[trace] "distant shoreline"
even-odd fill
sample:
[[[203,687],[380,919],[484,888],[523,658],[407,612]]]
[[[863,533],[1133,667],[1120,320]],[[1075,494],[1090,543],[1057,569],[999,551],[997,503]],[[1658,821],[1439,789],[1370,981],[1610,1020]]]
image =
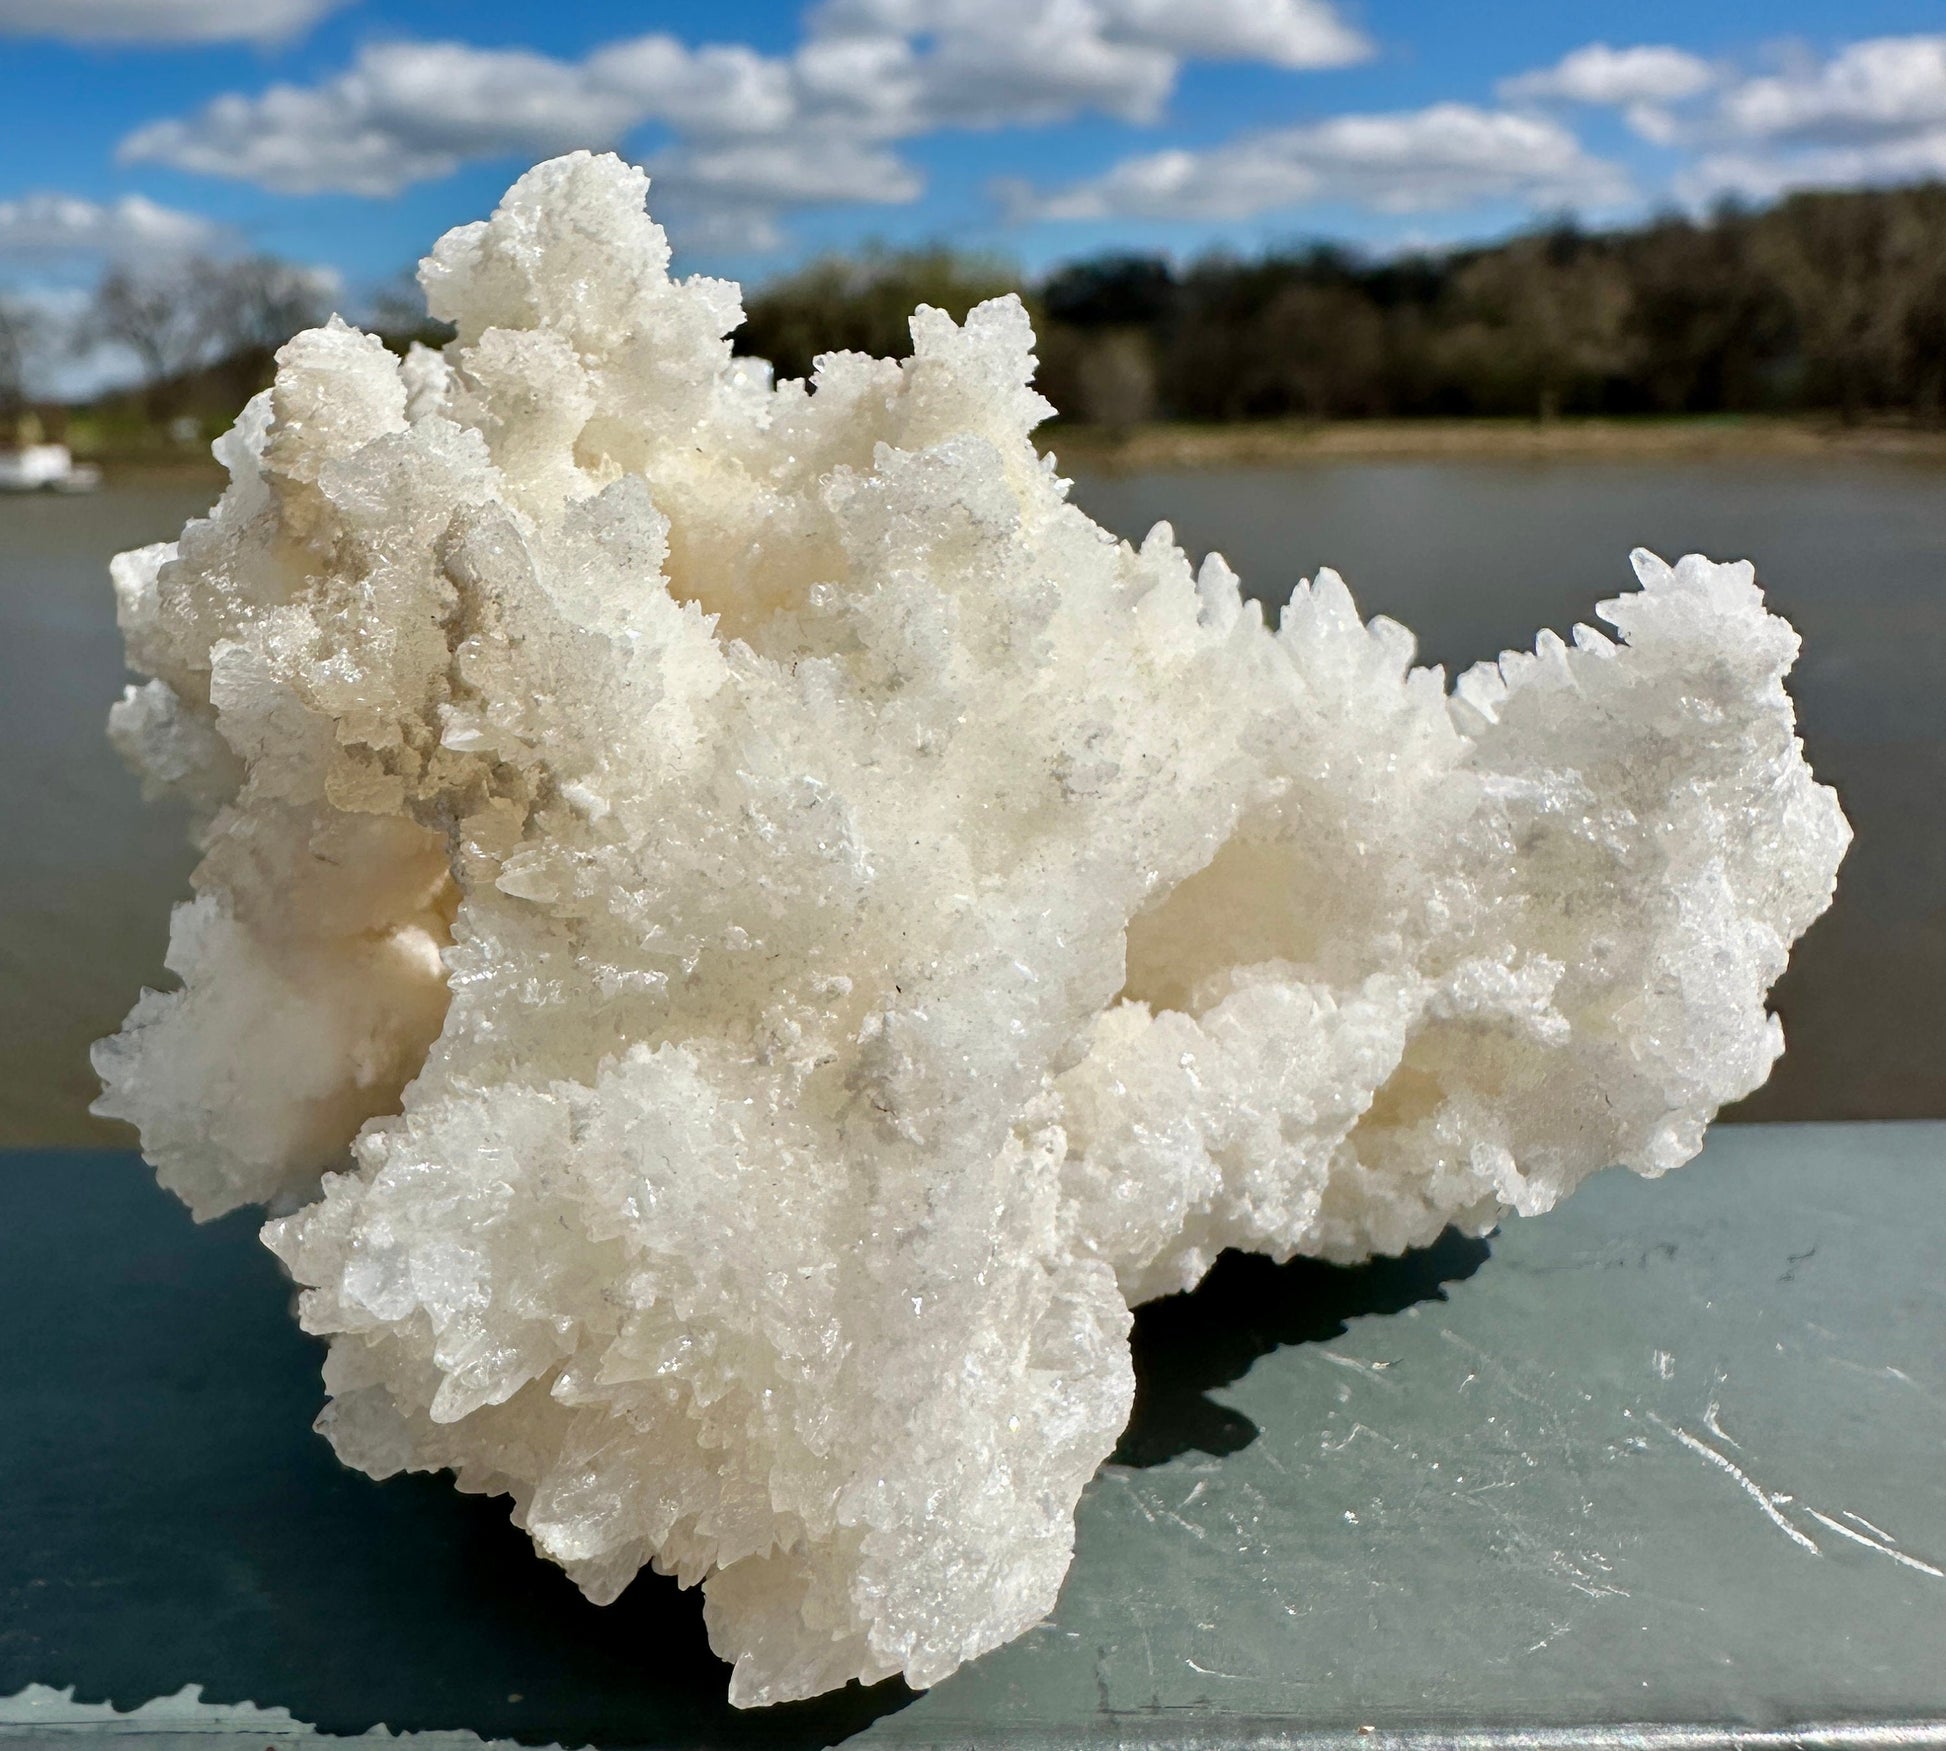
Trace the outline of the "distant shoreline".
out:
[[[219,491],[229,478],[226,470],[206,453],[188,448],[177,454],[142,451],[118,453],[112,449],[76,450],[77,459],[97,463],[103,470],[104,483],[110,488],[137,487],[184,488],[207,485]]]
[[[1488,418],[1246,422],[1201,425],[1157,422],[1116,432],[1101,427],[1055,424],[1037,434],[1038,446],[1064,463],[1114,472],[1294,464],[1341,460],[1658,460],[1674,458],[1890,458],[1946,464],[1946,429],[1888,424],[1843,425],[1832,420],[1735,416],[1521,420]]]
[[[1946,466],[1946,428],[1884,422],[1852,425],[1812,417],[1646,416],[1635,418],[1565,418],[1546,422],[1497,418],[1308,421],[1288,420],[1203,424],[1156,422],[1116,431],[1104,427],[1056,422],[1036,433],[1037,445],[1062,463],[1104,472],[1288,466],[1327,461],[1536,461],[1809,458],[1889,459]],[[102,464],[109,485],[185,486],[223,483],[226,474],[208,455],[103,449],[85,457]]]

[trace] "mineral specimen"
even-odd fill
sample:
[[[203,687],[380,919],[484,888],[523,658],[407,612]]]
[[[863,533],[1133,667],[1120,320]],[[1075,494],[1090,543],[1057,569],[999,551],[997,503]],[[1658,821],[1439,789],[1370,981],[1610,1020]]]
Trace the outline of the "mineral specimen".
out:
[[[133,1121],[162,1180],[204,1218],[254,1200],[285,1212],[264,1235],[302,1286],[303,1325],[331,1338],[322,1428],[345,1462],[373,1474],[450,1467],[463,1490],[506,1493],[535,1544],[603,1602],[647,1564],[697,1584],[738,1704],[763,1703],[897,1673],[926,1686],[1045,1615],[1070,1561],[1074,1504],[1130,1413],[1129,1305],[1191,1285],[1225,1246],[1350,1261],[1539,1211],[1611,1162],[1656,1175],[1692,1156],[1716,1107],[1758,1086],[1782,1045],[1765,993],[1830,892],[1849,831],[1802,761],[1782,680],[1798,644],[1740,566],[1634,556],[1641,589],[1601,607],[1619,642],[1584,627],[1444,684],[1396,623],[1361,620],[1334,574],[1300,586],[1272,632],[1219,557],[1194,572],[1164,526],[1133,551],[1090,522],[1033,448],[1032,332],[1017,300],[914,316],[909,361],[828,354],[809,388],[730,357],[736,288],[670,277],[640,171],[581,153],[524,175],[490,220],[446,235],[420,276],[453,344],[403,360],[339,321],[288,344],[275,382],[217,448],[233,480],[211,517],[114,568],[131,663],[151,678],[115,707],[110,731],[149,780],[192,800],[205,856],[171,930],[174,993],[147,993],[98,1056],[105,1113]]]

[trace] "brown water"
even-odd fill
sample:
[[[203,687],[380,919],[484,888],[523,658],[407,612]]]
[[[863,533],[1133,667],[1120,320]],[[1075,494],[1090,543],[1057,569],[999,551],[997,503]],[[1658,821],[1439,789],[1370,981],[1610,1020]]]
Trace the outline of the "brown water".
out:
[[[0,496],[0,823],[4,823],[4,863],[0,865],[0,1145],[125,1141],[130,1133],[85,1114],[97,1087],[86,1057],[89,1042],[116,1026],[142,984],[162,984],[169,904],[185,895],[192,857],[176,810],[142,805],[137,785],[104,740],[105,711],[127,681],[105,563],[119,549],[171,537],[212,500],[208,487],[128,487],[75,498]]]
[[[1322,563],[1341,571],[1367,614],[1386,613],[1419,633],[1421,658],[1456,670],[1511,646],[1530,646],[1536,628],[1592,619],[1595,602],[1631,587],[1630,549],[1754,559],[1771,604],[1800,629],[1805,651],[1791,680],[1807,754],[1819,775],[1837,787],[1856,832],[1833,909],[1804,939],[1774,997],[1790,1046],[1768,1085],[1735,1114],[1774,1119],[1946,1116],[1946,584],[1946,472],[1892,461],[1711,461],[1705,462],[1434,463],[1352,462],[1287,469],[1081,477],[1074,496],[1096,517],[1127,536],[1166,516],[1193,556],[1217,546],[1268,606]]]
[[[1272,604],[1321,563],[1338,567],[1368,613],[1389,613],[1420,633],[1423,658],[1457,667],[1591,615],[1594,602],[1630,586],[1629,548],[1755,558],[1772,602],[1804,632],[1807,653],[1794,682],[1808,752],[1821,775],[1837,783],[1858,834],[1833,913],[1810,933],[1777,997],[1792,1047],[1770,1085],[1741,1110],[1748,1117],[1946,1116],[1946,704],[1946,474],[1892,463],[1710,462],[1701,464],[1326,462],[1288,469],[1082,477],[1075,497],[1100,520],[1134,538],[1165,516],[1194,554],[1220,546],[1257,596]],[[208,503],[209,488],[126,486],[81,499],[0,498],[0,809],[7,858],[0,868],[0,1145],[120,1140],[120,1130],[89,1119],[88,1042],[115,1027],[141,984],[161,982],[168,905],[184,893],[191,859],[175,812],[145,805],[101,735],[105,708],[125,682],[105,566],[113,551],[170,535]]]

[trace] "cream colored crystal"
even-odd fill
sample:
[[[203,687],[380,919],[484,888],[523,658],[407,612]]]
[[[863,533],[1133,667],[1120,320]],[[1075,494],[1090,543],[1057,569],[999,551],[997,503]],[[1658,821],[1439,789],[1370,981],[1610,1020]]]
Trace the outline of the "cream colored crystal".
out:
[[[1691,1157],[1717,1107],[1759,1085],[1782,1044],[1764,1001],[1794,939],[1827,904],[1848,828],[1802,762],[1782,681],[1798,644],[1742,567],[1635,556],[1641,589],[1601,607],[1619,642],[1583,627],[1445,685],[1395,623],[1362,622],[1334,574],[1301,586],[1272,633],[1219,557],[1194,574],[1163,525],[1136,552],[1083,516],[1033,448],[1032,330],[1017,300],[913,317],[910,361],[827,355],[811,390],[730,358],[736,288],[670,278],[640,171],[581,153],[523,176],[490,221],[450,232],[421,272],[456,341],[401,362],[341,322],[300,336],[219,452],[234,479],[211,518],[115,566],[131,663],[152,678],[115,708],[111,731],[145,775],[198,805],[205,856],[171,930],[179,992],[149,993],[99,1054],[105,1113],[134,1121],[162,1180],[204,1218],[252,1201],[289,1211],[264,1234],[303,1287],[303,1324],[331,1338],[323,1429],[346,1462],[374,1474],[450,1466],[463,1489],[507,1493],[538,1548],[604,1601],[647,1564],[698,1584],[738,1703],[765,1703],[899,1672],[926,1686],[1045,1615],[1070,1561],[1074,1504],[1130,1412],[1129,1304],[1192,1284],[1224,1246],[1350,1261],[1541,1210],[1611,1162],[1655,1175]]]

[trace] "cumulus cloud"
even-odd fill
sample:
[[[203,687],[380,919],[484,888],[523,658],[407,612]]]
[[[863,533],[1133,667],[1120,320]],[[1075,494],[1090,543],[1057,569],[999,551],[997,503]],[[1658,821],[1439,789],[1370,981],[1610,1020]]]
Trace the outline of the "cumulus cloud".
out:
[[[277,84],[255,95],[225,94],[194,114],[150,123],[121,142],[120,158],[243,180],[289,194],[335,190],[378,196],[448,174],[469,160],[618,145],[638,129],[657,126],[673,137],[648,162],[679,201],[686,190],[743,207],[727,221],[738,236],[772,236],[778,211],[811,203],[912,201],[923,180],[893,149],[896,143],[949,127],[981,128],[1053,122],[1090,111],[1139,122],[1158,118],[1187,59],[1247,59],[1290,68],[1344,65],[1370,49],[1327,0],[828,0],[808,15],[805,39],[789,56],[767,56],[742,44],[691,47],[662,32],[606,46],[579,60],[453,43],[386,42],[368,46],[348,69],[316,85]]]
[[[1362,59],[1371,53],[1370,43],[1323,0],[1066,0],[1051,6],[1044,0],[827,0],[810,15],[813,36],[884,35],[905,38],[967,34],[1000,35],[1034,26],[1038,20],[1057,17],[1062,34],[1158,47],[1185,58],[1261,60],[1297,69],[1338,66]]]
[[[854,106],[874,91],[896,106],[899,131],[918,134],[943,125],[993,126],[1054,121],[1088,109],[1136,122],[1155,120],[1173,90],[1181,64],[1188,60],[1248,60],[1299,70],[1344,65],[1370,54],[1369,43],[1322,0],[828,0],[811,15],[811,34],[798,59],[838,66],[842,57],[868,55],[890,84],[844,90],[842,101]]]
[[[1663,105],[1694,97],[1714,83],[1715,73],[1708,61],[1669,45],[1642,45],[1618,49],[1599,41],[1574,50],[1552,66],[1523,73],[1499,82],[1498,95],[1509,103],[1556,102],[1624,108],[1640,104]]]
[[[623,105],[633,116],[656,119],[678,130],[708,135],[767,133],[788,127],[796,120],[803,103],[792,66],[741,44],[707,45],[692,50],[670,35],[653,34],[600,49],[577,72],[596,100]]]
[[[221,239],[220,228],[201,216],[165,207],[134,194],[106,203],[55,193],[40,193],[0,202],[0,261],[17,262],[80,256],[135,260],[189,253],[209,247]]]
[[[1639,137],[1695,155],[1671,184],[1677,198],[1699,205],[1726,194],[1765,201],[1799,188],[1856,186],[1946,177],[1946,35],[1934,33],[1860,40],[1822,57],[1798,48],[1771,72],[1742,74],[1666,44],[1618,48],[1595,42],[1574,51],[1552,66],[1519,74],[1497,86],[1503,100],[1518,105],[1578,104],[1616,106]]]
[[[1412,112],[1345,116],[1294,128],[1257,133],[1207,151],[1170,150],[1129,158],[1101,175],[1047,194],[1015,191],[1014,204],[1021,217],[1051,219],[1241,219],[1323,201],[1344,202],[1387,213],[1447,211],[1505,199],[1533,206],[1599,206],[1627,199],[1631,189],[1621,168],[1588,154],[1572,133],[1547,117],[1447,103]]]
[[[607,146],[643,116],[641,92],[611,87],[587,71],[529,51],[476,49],[459,43],[392,43],[369,46],[348,71],[318,87],[275,84],[259,96],[223,95],[194,116],[151,123],[123,140],[119,158],[244,180],[287,194],[334,191],[387,196],[410,184],[451,174],[467,158],[517,152],[539,157],[581,145]]]
[[[726,142],[667,155],[666,163],[650,162],[664,186],[682,200],[702,196],[735,207],[855,202],[887,204],[912,201],[923,188],[917,173],[894,154],[839,137],[807,148],[804,141],[763,139]]]
[[[1679,198],[1697,206],[1729,194],[1751,202],[1767,202],[1799,189],[1844,188],[1946,179],[1946,129],[1907,139],[1860,147],[1831,147],[1787,154],[1770,154],[1731,151],[1707,154],[1679,175],[1674,189]]]
[[[1108,0],[1104,7],[1109,30],[1189,58],[1259,61],[1292,69],[1326,68],[1350,64],[1370,57],[1372,45],[1331,7],[1314,0]]]
[[[1368,57],[1371,44],[1323,0],[827,0],[811,16],[812,39],[927,39],[933,46],[928,66],[942,94],[958,68],[1005,69],[1026,106],[1037,104],[1039,90],[1070,77],[1091,102],[1100,92],[1087,69],[1118,65],[1141,80],[1159,78],[1165,92],[1183,60],[1246,60],[1301,70],[1340,66]]]
[[[1131,120],[1152,120],[1174,86],[1179,56],[1165,49],[1109,31],[1100,0],[836,0],[813,13],[807,49],[818,55],[875,55],[894,81],[874,107],[899,134],[917,134],[943,125],[984,126],[1049,121],[1090,108]],[[826,98],[849,109],[868,93],[843,85],[826,87]],[[824,64],[835,71],[847,63],[832,57]]]
[[[295,35],[345,0],[0,0],[0,33],[51,37],[75,41],[177,41],[270,40]]]
[[[1678,193],[1698,202],[1726,192],[1763,200],[1795,189],[1893,183],[1946,176],[1946,34],[1869,39],[1848,45],[1826,60],[1801,58],[1781,72],[1743,79],[1724,90],[1712,114],[1692,134],[1710,149],[1678,179]]]
[[[1717,70],[1702,58],[1670,45],[1637,45],[1619,49],[1598,41],[1574,50],[1550,67],[1532,70],[1501,81],[1496,89],[1503,101],[1517,105],[1573,104],[1619,108],[1632,132],[1656,145],[1674,145],[1681,138],[1682,124],[1673,109],[1709,90],[1718,80]]]
[[[1946,34],[1871,39],[1851,44],[1825,63],[1804,65],[1786,73],[1746,80],[1725,95],[1721,117],[1733,133],[1764,140],[1832,144],[1858,144],[1907,139],[1946,126]]]

